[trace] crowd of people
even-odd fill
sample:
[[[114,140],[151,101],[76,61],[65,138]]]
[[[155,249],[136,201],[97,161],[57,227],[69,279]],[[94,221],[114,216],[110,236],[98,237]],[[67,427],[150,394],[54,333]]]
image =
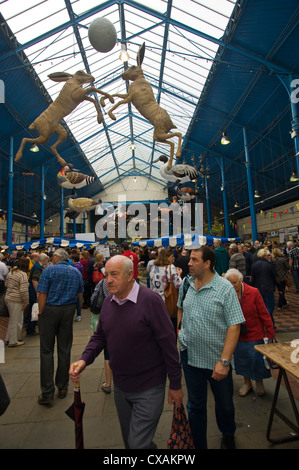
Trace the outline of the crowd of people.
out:
[[[104,256],[93,248],[87,251],[58,249],[45,253],[27,253],[0,254],[0,286],[9,314],[9,322],[6,338],[7,347],[23,346],[22,329],[25,322],[27,335],[40,334],[40,372],[41,394],[37,397],[40,405],[49,405],[54,400],[55,386],[61,399],[67,395],[69,378],[75,382],[86,367],[104,350],[106,379],[100,389],[110,394],[113,378],[115,402],[125,448],[155,448],[154,436],[163,408],[166,376],[169,380],[168,403],[181,406],[183,394],[181,382],[183,369],[187,390],[187,408],[194,444],[197,449],[207,448],[207,383],[209,381],[214,398],[217,424],[222,436],[221,449],[234,448],[235,423],[232,368],[245,379],[238,396],[244,397],[253,390],[253,380],[259,397],[265,394],[263,380],[271,376],[261,354],[257,353],[254,346],[275,338],[274,293],[277,288],[279,311],[288,307],[287,294],[292,278],[297,295],[299,291],[299,245],[291,241],[284,246],[273,243],[232,243],[224,247],[217,238],[212,247],[204,246],[190,250],[165,248],[131,248],[127,242],[121,245],[120,254],[105,260]],[[104,290],[103,304],[91,338],[75,367],[70,362],[73,333],[73,322],[81,320],[81,309],[88,309],[99,290],[100,284]],[[177,316],[171,318],[166,306],[165,289],[170,282],[177,291]],[[31,310],[37,302],[39,309],[38,323],[31,320]],[[142,285],[138,276],[139,269],[148,274],[148,285]],[[58,363],[55,373],[53,360],[55,339],[57,343]]]

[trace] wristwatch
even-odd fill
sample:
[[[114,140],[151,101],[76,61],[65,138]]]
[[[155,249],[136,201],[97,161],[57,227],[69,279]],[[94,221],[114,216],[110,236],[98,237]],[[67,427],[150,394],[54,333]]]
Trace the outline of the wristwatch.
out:
[[[219,360],[223,365],[228,367],[230,364],[230,362],[225,359],[219,359]]]

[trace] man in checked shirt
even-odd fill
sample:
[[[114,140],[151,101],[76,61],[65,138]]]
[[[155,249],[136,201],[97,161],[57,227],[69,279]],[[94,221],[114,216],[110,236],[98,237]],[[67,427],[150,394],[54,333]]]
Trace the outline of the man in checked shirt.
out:
[[[179,337],[181,360],[184,372],[188,394],[187,408],[195,449],[207,449],[207,382],[209,382],[214,396],[216,417],[219,430],[222,434],[221,449],[235,448],[234,436],[235,428],[232,373],[230,362],[239,337],[241,323],[245,321],[237,295],[232,285],[214,270],[215,254],[207,245],[191,251],[189,266],[190,277],[188,277],[189,285],[187,293],[184,289],[184,283],[181,284],[178,302],[178,319],[182,316]]]

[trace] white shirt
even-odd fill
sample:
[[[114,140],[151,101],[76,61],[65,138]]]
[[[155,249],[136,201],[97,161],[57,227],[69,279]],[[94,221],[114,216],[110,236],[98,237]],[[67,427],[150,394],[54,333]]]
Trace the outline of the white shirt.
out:
[[[0,262],[0,281],[5,281],[6,277],[9,272],[9,270],[5,264],[6,263]]]

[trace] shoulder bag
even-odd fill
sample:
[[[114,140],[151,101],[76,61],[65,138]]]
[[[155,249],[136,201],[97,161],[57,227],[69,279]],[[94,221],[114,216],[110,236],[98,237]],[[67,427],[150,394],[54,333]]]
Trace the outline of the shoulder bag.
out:
[[[180,291],[176,288],[171,279],[171,265],[169,266],[170,272],[169,270],[170,276],[170,281],[168,280],[167,269],[166,267],[166,285],[164,289],[165,304],[171,318],[176,318],[177,316],[177,308],[178,310],[177,304],[179,292]]]
[[[101,282],[100,286],[95,296],[92,301],[92,302],[90,306],[90,311],[95,314],[99,315],[101,311],[102,305],[104,301],[105,297],[103,287],[103,282]]]
[[[95,269],[94,267],[93,274],[92,278],[94,283],[98,283],[99,282],[103,279],[105,278],[105,277],[101,271],[101,268],[96,267]]]

